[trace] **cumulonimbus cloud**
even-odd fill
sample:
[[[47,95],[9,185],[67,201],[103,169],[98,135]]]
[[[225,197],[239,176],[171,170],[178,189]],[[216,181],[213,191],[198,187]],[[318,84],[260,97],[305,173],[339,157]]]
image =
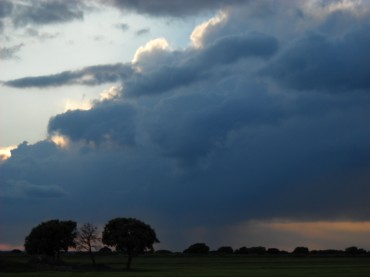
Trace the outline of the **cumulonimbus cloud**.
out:
[[[123,89],[116,96],[95,102],[91,109],[65,112],[51,118],[48,127],[49,137],[55,134],[69,138],[69,146],[62,148],[48,139],[35,144],[21,144],[12,151],[12,156],[0,165],[1,187],[5,186],[2,180],[24,180],[38,187],[27,186],[37,190],[39,186],[59,184],[65,193],[62,197],[54,197],[49,212],[61,217],[75,214],[76,206],[79,210],[76,220],[82,220],[92,214],[95,220],[102,222],[123,212],[166,225],[172,234],[186,229],[191,231],[198,226],[211,229],[215,226],[228,226],[251,220],[268,220],[275,218],[294,220],[341,220],[344,216],[353,220],[369,220],[368,185],[370,162],[368,155],[370,135],[368,124],[370,118],[368,82],[364,77],[369,70],[365,60],[368,56],[369,38],[356,14],[341,12],[337,19],[352,23],[343,30],[333,32],[325,18],[312,16],[302,19],[302,14],[288,5],[276,11],[266,1],[257,5],[266,5],[253,19],[235,16],[241,11],[231,9],[223,24],[216,24],[204,29],[202,44],[184,49],[173,49],[162,39],[143,47],[132,63],[90,67],[61,74],[8,81],[5,85],[25,88],[33,86],[48,87],[76,84],[94,85],[109,82],[121,82]],[[5,218],[8,222],[17,216],[22,220],[28,220],[18,207],[26,205],[34,212],[30,216],[35,222],[44,211],[44,206],[25,194],[21,205],[9,196],[0,196],[8,208]],[[297,22],[305,23],[303,29],[277,33],[270,19],[279,17],[284,21],[286,13],[293,16]],[[281,22],[284,27],[293,22]],[[325,24],[325,36],[320,34]]]

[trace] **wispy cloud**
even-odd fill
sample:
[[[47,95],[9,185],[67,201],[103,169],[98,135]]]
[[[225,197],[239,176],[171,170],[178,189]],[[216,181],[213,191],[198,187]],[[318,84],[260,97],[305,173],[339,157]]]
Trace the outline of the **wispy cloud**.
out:
[[[20,44],[10,47],[4,47],[0,48],[0,59],[4,60],[15,59],[19,59],[19,56],[18,58],[17,54],[21,49],[24,45],[25,44]]]
[[[137,31],[136,30],[136,35],[138,36],[142,36],[147,34],[151,31],[150,30],[149,28],[144,28],[142,29],[141,29]]]
[[[129,24],[125,23],[119,23],[121,24],[116,24],[115,27],[123,31],[126,31],[130,29],[130,28]]]
[[[66,71],[59,73],[50,75],[31,77],[26,77],[18,79],[7,81],[3,83],[4,85],[17,88],[38,87],[40,88],[45,87],[61,86],[68,85],[81,84],[90,86],[99,84],[106,83],[121,81],[125,76],[129,76],[132,72],[131,66],[122,64],[115,64],[111,65],[102,65],[87,67],[80,70],[72,71]]]

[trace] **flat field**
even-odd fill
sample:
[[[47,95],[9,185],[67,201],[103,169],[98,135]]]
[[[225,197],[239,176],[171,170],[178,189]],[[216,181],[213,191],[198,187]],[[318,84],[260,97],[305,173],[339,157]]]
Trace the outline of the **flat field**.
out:
[[[206,277],[210,276],[217,277],[247,276],[256,277],[292,276],[297,277],[301,276],[350,277],[366,277],[370,276],[370,257],[257,257],[253,257],[233,255],[227,256],[154,256],[138,257],[133,260],[132,271],[127,271],[124,269],[126,260],[124,256],[105,256],[96,257],[99,267],[93,268],[88,257],[74,256],[68,256],[63,258],[64,264],[56,268],[42,268],[36,269],[27,263],[28,258],[23,255],[2,255],[0,258],[0,276],[116,276],[139,277],[163,277]]]

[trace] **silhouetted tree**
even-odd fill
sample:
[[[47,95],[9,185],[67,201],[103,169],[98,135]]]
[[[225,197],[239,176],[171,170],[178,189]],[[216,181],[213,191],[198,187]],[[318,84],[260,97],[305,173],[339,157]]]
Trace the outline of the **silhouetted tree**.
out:
[[[265,247],[261,246],[256,246],[258,247],[252,247],[248,248],[246,247],[242,247],[234,251],[236,252],[233,253],[238,254],[243,254],[258,255],[262,255],[266,254],[267,251]]]
[[[280,254],[280,250],[276,248],[268,248],[267,251],[268,254],[271,255],[276,255]]]
[[[184,253],[193,254],[204,254],[208,253],[210,248],[204,243],[196,243],[190,246],[186,249],[182,252]]]
[[[109,246],[114,246],[118,252],[124,253],[128,255],[127,265],[127,269],[130,269],[131,265],[132,258],[137,255],[147,250],[153,251],[153,244],[160,241],[157,238],[155,231],[151,227],[151,226],[137,219],[133,218],[116,218],[109,221],[105,226],[102,239],[103,243]]]
[[[76,229],[77,223],[73,221],[67,221],[51,220],[42,223],[32,229],[29,235],[25,239],[25,251],[29,254],[47,255],[53,257],[54,261],[58,259],[60,255],[60,251],[64,251],[67,252],[69,247],[75,247]]]
[[[365,249],[359,248],[355,246],[352,246],[345,249],[345,254],[348,255],[354,256],[359,255],[363,255],[367,253]]]
[[[223,254],[232,254],[234,252],[232,247],[228,246],[223,246],[219,248],[218,248],[217,252]]]
[[[309,254],[309,249],[306,247],[305,247],[299,246],[301,247],[297,247],[293,250],[292,254],[302,256],[304,256]]]
[[[243,247],[239,247],[241,248],[235,250],[234,253],[237,254],[248,254],[248,248],[244,246]]]
[[[94,265],[96,264],[93,251],[93,248],[96,248],[101,240],[99,236],[98,228],[92,224],[90,223],[85,223],[79,228],[76,239],[77,249],[81,250],[85,250],[89,253],[91,260]]]
[[[266,248],[261,246],[256,246],[258,247],[252,247],[248,248],[248,250],[249,254],[256,255],[264,255],[266,252]]]
[[[323,249],[325,250],[311,250],[310,253],[311,255],[326,256],[324,255],[331,256],[343,256],[344,252],[343,250],[327,249]]]

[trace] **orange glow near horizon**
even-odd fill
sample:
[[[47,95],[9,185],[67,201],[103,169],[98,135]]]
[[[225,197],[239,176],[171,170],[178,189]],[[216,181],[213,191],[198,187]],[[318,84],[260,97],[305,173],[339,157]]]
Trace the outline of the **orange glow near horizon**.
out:
[[[343,221],[336,221],[332,222],[326,221],[318,221],[316,222],[276,222],[268,223],[269,226],[275,229],[277,229],[295,232],[305,233],[309,229],[314,229],[321,232],[331,231],[348,232],[354,233],[359,232],[370,232],[370,222],[366,221],[361,222]]]
[[[236,246],[257,244],[269,247],[274,247],[290,251],[297,246],[307,246],[310,250],[317,249],[344,249],[351,246],[356,246],[361,248],[370,249],[370,242],[368,238],[370,233],[370,221],[349,221],[345,220],[341,221],[291,221],[283,219],[274,219],[270,220],[254,220],[241,223],[233,226],[228,230],[230,233],[231,243]]]
[[[14,249],[24,250],[24,246],[22,245],[18,245],[4,244],[0,243],[0,251],[7,251],[16,250]]]
[[[354,222],[352,221],[319,221],[315,222],[272,222],[266,225],[274,231],[284,233],[288,236],[296,237],[298,241],[300,241],[308,246],[312,248],[321,249],[327,248],[342,249],[352,246],[356,246],[362,248],[369,248],[368,236],[370,233],[370,221],[364,221]]]
[[[362,222],[340,221],[329,222],[327,221],[320,221],[316,222],[281,222],[283,223],[275,222],[268,224],[269,228],[276,230],[282,231],[288,233],[298,235],[303,238],[311,239],[315,239],[318,241],[342,241],[346,238],[353,238],[354,241],[370,234],[370,222],[366,221]]]

